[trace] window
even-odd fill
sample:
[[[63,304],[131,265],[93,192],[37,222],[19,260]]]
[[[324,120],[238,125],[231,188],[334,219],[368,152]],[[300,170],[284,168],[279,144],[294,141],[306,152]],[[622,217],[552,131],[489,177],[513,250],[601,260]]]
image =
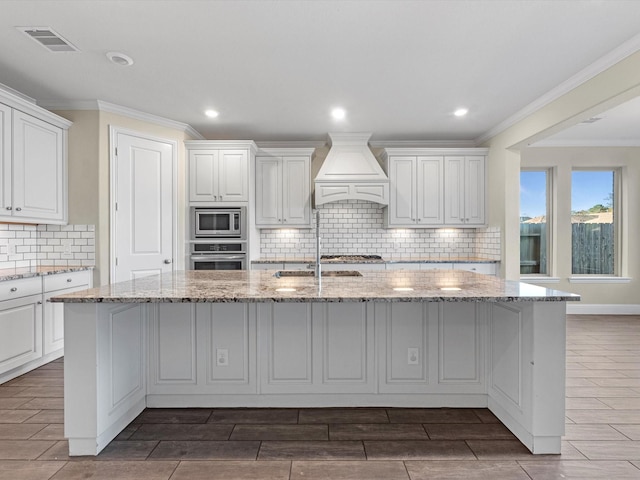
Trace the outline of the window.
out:
[[[572,175],[571,210],[572,244],[572,274],[611,275],[616,274],[616,264],[618,257],[616,245],[617,230],[616,226],[617,220],[617,190],[616,185],[617,179],[616,170],[573,170]]]
[[[520,174],[520,275],[540,274],[547,275],[549,271],[549,258],[548,249],[550,233],[549,210],[549,170],[522,170]]]

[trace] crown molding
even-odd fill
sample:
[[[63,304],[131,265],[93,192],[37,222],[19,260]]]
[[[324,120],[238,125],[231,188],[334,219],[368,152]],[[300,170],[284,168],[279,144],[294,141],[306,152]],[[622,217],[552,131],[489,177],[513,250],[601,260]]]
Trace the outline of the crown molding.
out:
[[[567,80],[532,102],[519,111],[498,124],[474,140],[475,145],[481,145],[491,138],[501,133],[510,127],[523,120],[530,115],[598,75],[622,60],[640,50],[640,34],[638,34],[571,77]]]
[[[560,139],[554,140],[550,139],[548,140],[543,140],[530,145],[529,148],[550,147],[631,147],[640,147],[640,139],[608,139],[600,140],[596,139],[574,140],[564,140]]]
[[[475,147],[476,145],[475,141],[471,140],[439,140],[417,141],[408,140],[402,141],[388,141],[381,140],[377,141],[370,141],[369,146],[376,148],[464,148]]]
[[[261,149],[267,149],[290,148],[321,148],[327,145],[327,141],[256,141],[257,146]]]
[[[143,121],[157,125],[177,130],[182,131],[196,139],[201,140],[205,138],[196,130],[187,124],[137,110],[127,107],[99,100],[74,100],[65,102],[57,101],[45,101],[38,103],[42,107],[51,110],[95,110],[112,113]]]
[[[131,118],[178,130],[183,131],[196,139],[203,140],[204,138],[199,132],[189,125],[187,124],[133,109],[115,104],[99,100],[97,101],[100,112],[101,111],[118,114]]]
[[[14,96],[19,98],[20,100],[28,102],[35,105],[36,104],[36,100],[4,84],[0,83],[0,91]]]

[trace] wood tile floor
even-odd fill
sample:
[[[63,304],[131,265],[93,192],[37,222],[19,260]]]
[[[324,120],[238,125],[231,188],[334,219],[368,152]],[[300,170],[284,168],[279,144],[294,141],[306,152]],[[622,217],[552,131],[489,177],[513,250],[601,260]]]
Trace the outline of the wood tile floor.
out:
[[[186,409],[146,410],[97,457],[68,458],[62,428],[63,362],[58,360],[0,386],[0,480],[90,479],[173,480],[238,480],[242,479],[289,480],[382,479],[386,480],[457,479],[640,479],[640,316],[570,316],[568,320],[566,433],[562,455],[533,457],[487,409],[392,409],[372,408],[350,409]]]

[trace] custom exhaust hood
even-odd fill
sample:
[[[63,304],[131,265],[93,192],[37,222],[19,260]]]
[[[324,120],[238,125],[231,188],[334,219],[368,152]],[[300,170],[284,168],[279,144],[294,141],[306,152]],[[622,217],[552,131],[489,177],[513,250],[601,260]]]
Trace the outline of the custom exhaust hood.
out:
[[[368,141],[372,133],[328,133],[331,144],[329,152],[315,179],[315,206],[331,202],[349,200],[363,200],[377,203],[386,206],[389,200],[389,180],[368,146]]]

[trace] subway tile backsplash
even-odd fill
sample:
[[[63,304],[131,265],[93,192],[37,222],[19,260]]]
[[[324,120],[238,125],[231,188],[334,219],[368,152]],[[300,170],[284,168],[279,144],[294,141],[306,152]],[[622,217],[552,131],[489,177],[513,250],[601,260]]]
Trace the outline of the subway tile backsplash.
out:
[[[0,268],[15,268],[45,266],[95,266],[95,225],[42,225],[0,224]]]
[[[323,254],[378,254],[387,259],[400,258],[423,257],[453,258],[480,257],[491,260],[500,260],[501,250],[500,228],[496,227],[473,229],[449,228],[401,229],[388,229],[383,226],[383,209],[377,204],[361,201],[333,203],[319,207],[321,218],[321,249]],[[262,229],[260,237],[260,258],[283,258],[312,257],[315,253],[315,229]]]

